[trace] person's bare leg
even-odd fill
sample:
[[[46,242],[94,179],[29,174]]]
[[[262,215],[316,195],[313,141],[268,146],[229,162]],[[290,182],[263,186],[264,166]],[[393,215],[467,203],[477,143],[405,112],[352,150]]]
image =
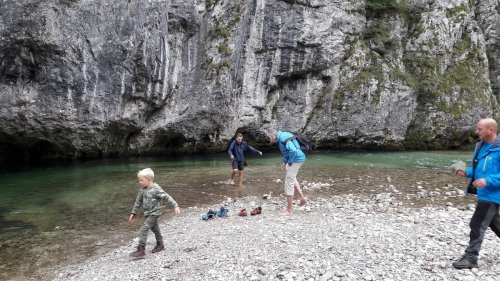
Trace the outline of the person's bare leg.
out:
[[[279,213],[279,215],[284,216],[292,216],[293,214],[293,196],[287,196],[287,211]]]
[[[231,174],[230,184],[233,185],[234,185],[234,177],[236,173],[237,169],[233,169],[232,173]]]
[[[241,186],[242,185],[243,177],[243,172],[241,169],[239,172],[239,185]]]
[[[306,204],[307,203],[307,199],[303,194],[299,184],[298,181],[295,181],[294,186],[294,188],[297,192],[300,198],[300,202],[298,206],[302,206]]]

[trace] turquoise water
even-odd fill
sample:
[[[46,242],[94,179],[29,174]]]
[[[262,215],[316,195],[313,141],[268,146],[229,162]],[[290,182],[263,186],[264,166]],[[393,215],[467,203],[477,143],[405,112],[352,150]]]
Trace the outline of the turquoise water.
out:
[[[128,212],[133,204],[138,186],[136,176],[137,171],[146,167],[152,168],[156,174],[155,180],[168,192],[179,194],[177,200],[192,205],[204,203],[194,198],[183,198],[182,194],[198,194],[203,187],[210,192],[216,191],[217,183],[229,179],[230,170],[229,161],[224,154],[181,158],[135,158],[95,161],[65,166],[5,173],[0,173],[0,212],[1,228],[10,227],[21,227],[36,228],[42,231],[49,230],[64,222],[64,218],[77,216],[83,213],[105,213]],[[445,172],[451,163],[462,161],[469,163],[470,152],[403,152],[381,153],[339,153],[317,152],[308,155],[308,160],[302,171],[331,171],[338,174],[343,169],[349,170],[358,167],[372,167],[376,169],[411,169],[415,168],[441,171]],[[247,154],[247,159],[250,166],[246,168],[245,180],[250,180],[258,176],[261,179],[277,179],[284,174],[278,169],[282,157],[275,153],[271,153],[262,157]]]
[[[104,237],[110,232],[132,235],[138,226],[128,227],[126,219],[133,205],[138,190],[137,171],[150,166],[155,172],[155,179],[182,207],[197,206],[219,203],[224,196],[232,197],[262,194],[271,190],[279,193],[283,186],[276,184],[276,179],[284,179],[284,173],[279,168],[281,157],[278,153],[266,153],[261,157],[255,154],[245,154],[249,166],[245,168],[244,187],[234,187],[226,184],[231,171],[230,163],[226,154],[171,158],[148,158],[144,157],[93,161],[62,166],[42,168],[0,173],[0,268],[6,277],[17,270],[25,270],[27,277],[33,269],[23,265],[35,263],[41,266],[63,261],[53,257],[51,261],[45,260],[52,246],[64,249],[66,244],[78,243],[82,234],[90,237],[97,233]],[[394,170],[405,171],[423,178],[435,177],[436,173],[448,173],[448,166],[457,161],[470,163],[471,151],[434,151],[429,152],[362,152],[354,153],[314,152],[307,155],[308,159],[299,172],[299,180],[320,181],[368,172],[374,173]],[[34,244],[39,245],[36,252],[32,249]],[[172,209],[166,208],[165,213],[171,213]]]

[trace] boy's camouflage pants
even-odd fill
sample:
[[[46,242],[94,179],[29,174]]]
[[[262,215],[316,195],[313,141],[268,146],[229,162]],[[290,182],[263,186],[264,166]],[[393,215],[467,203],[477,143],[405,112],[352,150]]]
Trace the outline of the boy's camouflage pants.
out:
[[[155,216],[151,215],[146,217],[145,221],[140,230],[140,237],[139,246],[141,246],[145,247],[149,230],[151,229],[151,230],[155,235],[156,241],[159,242],[163,242],[163,241],[159,226],[157,221],[159,216]]]

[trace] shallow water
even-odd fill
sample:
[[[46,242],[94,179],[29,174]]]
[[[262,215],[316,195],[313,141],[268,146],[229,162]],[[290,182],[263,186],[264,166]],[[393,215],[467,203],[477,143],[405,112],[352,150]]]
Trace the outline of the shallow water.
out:
[[[284,185],[275,181],[284,178],[284,172],[280,170],[281,156],[277,153],[266,153],[262,157],[248,153],[245,158],[249,165],[245,170],[244,185],[240,187],[227,184],[231,170],[230,163],[226,154],[173,158],[148,158],[144,157],[94,161],[63,166],[0,173],[0,180],[4,183],[0,187],[0,276],[8,280],[34,278],[37,269],[70,262],[76,257],[86,258],[107,247],[112,248],[116,241],[127,241],[137,233],[141,222],[129,223],[127,219],[133,205],[139,187],[136,175],[139,170],[148,167],[154,169],[156,182],[180,204],[181,208],[206,205],[215,207],[227,197],[260,196],[266,193],[281,194]],[[446,185],[465,186],[466,180],[452,176],[447,167],[458,160],[470,163],[471,151],[393,152],[374,152],[342,153],[317,151],[307,155],[308,159],[299,172],[299,182],[328,182],[333,186],[326,190],[305,190],[306,196],[327,196],[346,192],[375,193],[387,192],[389,184],[394,185],[404,194],[412,193],[420,185],[430,189]],[[167,205],[162,219],[168,219],[172,216],[173,210]],[[430,205],[434,199],[426,199],[417,203]],[[468,197],[464,203],[474,200]]]

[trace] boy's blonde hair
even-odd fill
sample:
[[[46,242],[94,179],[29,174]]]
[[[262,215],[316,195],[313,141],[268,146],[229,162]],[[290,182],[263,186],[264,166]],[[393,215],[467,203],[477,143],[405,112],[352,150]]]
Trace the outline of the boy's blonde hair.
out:
[[[145,168],[145,169],[139,171],[137,175],[138,177],[149,178],[150,178],[154,180],[154,174],[153,170],[149,168]]]

